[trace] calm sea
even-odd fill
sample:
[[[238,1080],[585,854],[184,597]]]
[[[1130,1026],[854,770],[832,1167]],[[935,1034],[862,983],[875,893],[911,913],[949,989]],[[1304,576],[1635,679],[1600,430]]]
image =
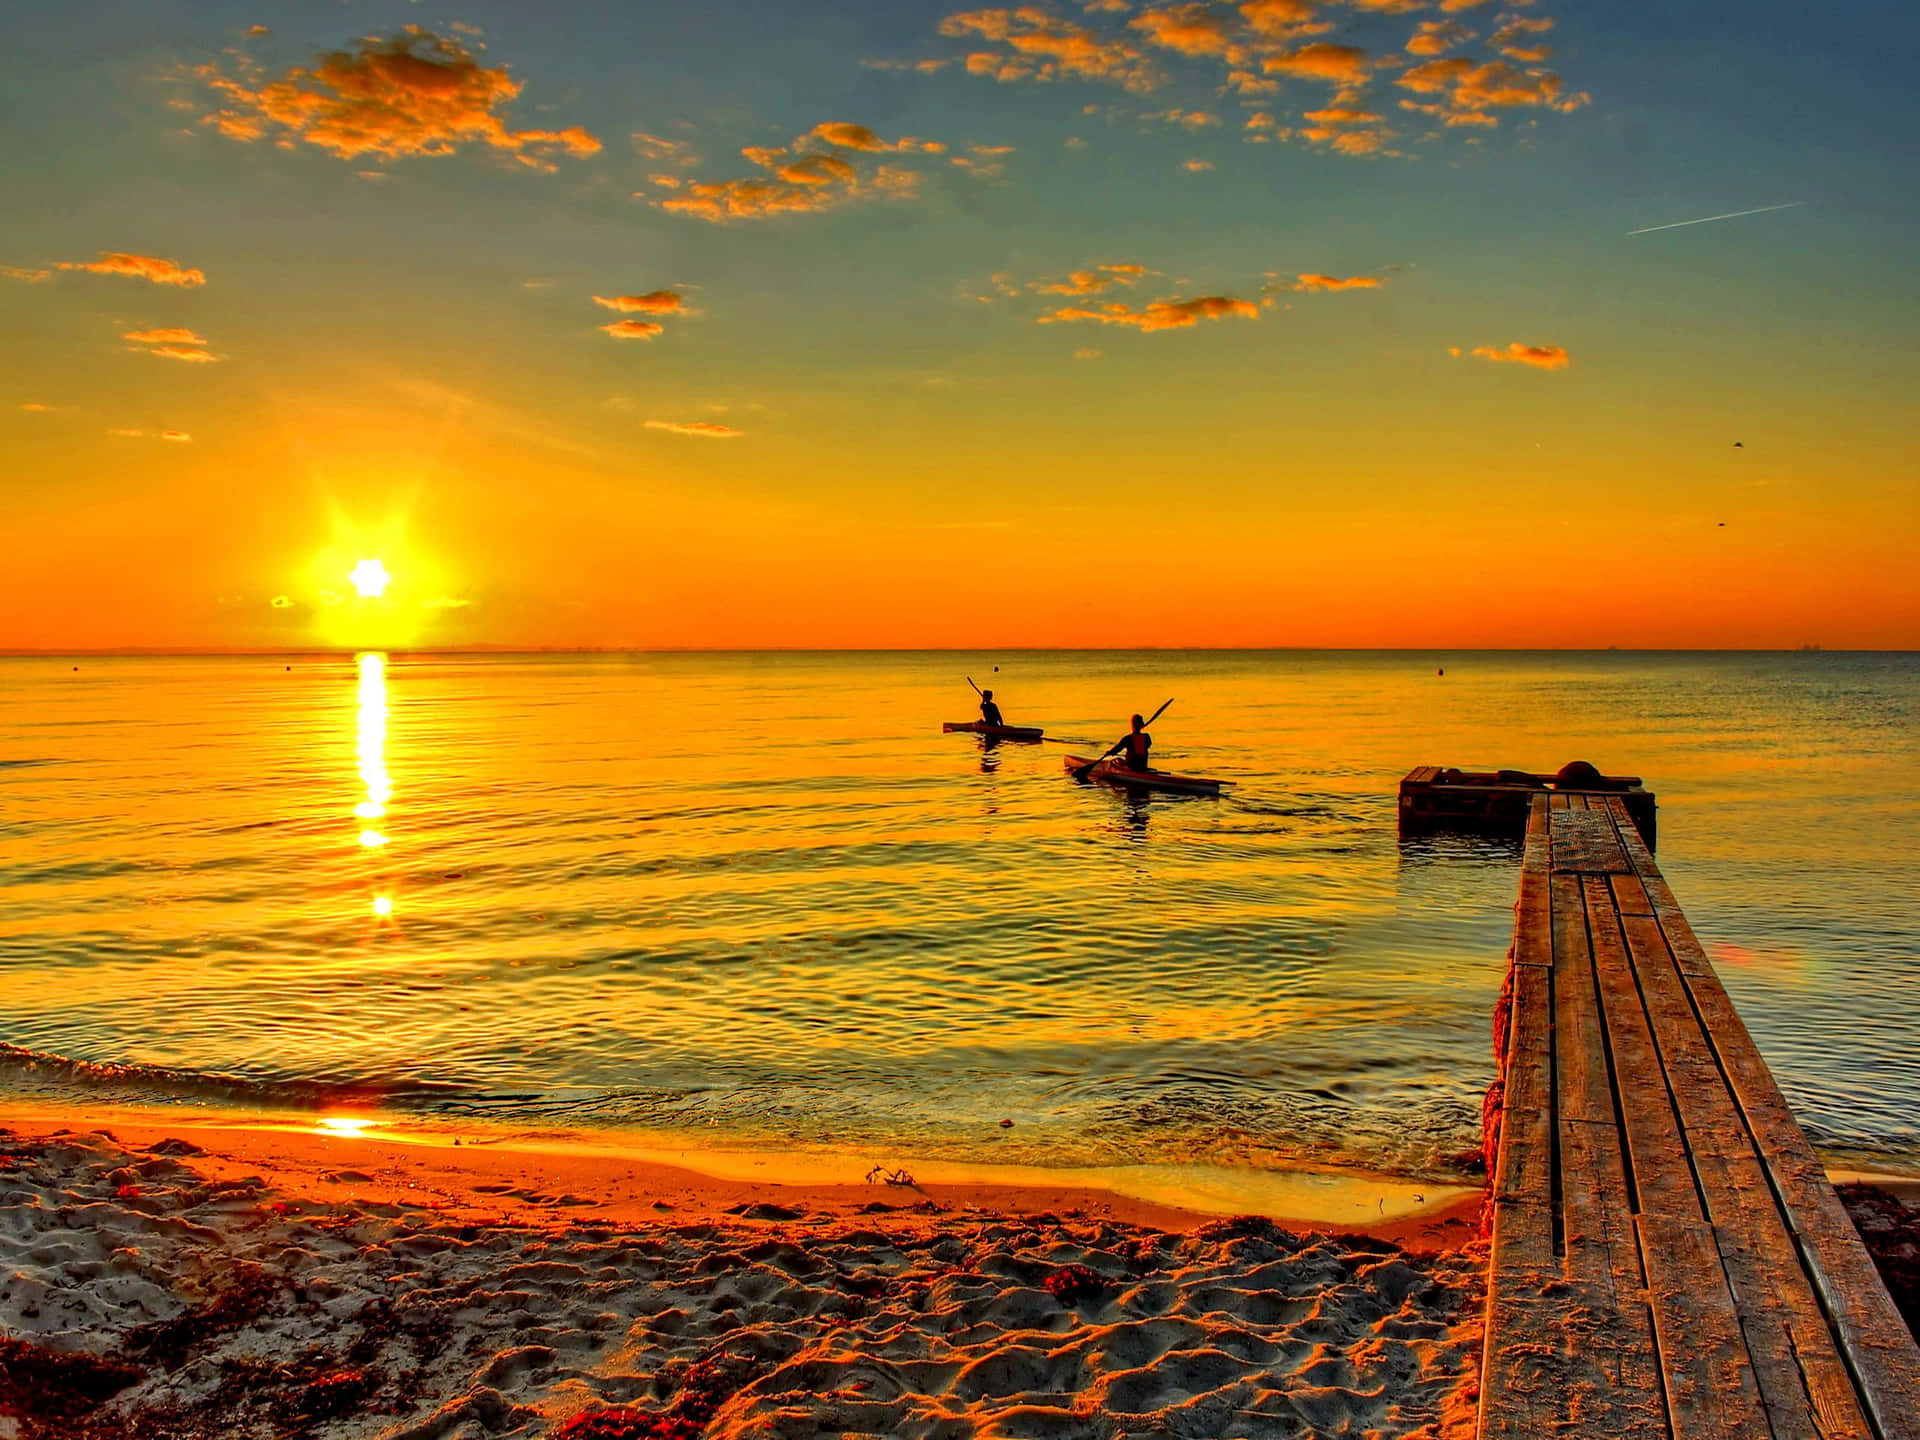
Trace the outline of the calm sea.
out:
[[[1473,1146],[1517,878],[1517,848],[1497,841],[1397,839],[1394,785],[1416,763],[1551,769],[1576,756],[1643,777],[1661,798],[1659,858],[1799,1116],[1830,1158],[1912,1171],[1920,1154],[1920,659],[1909,655],[1154,653],[0,659],[0,1094],[407,1113],[414,1121],[629,1128],[645,1139],[1034,1163],[1344,1164],[1420,1176],[1446,1176]],[[1009,717],[1097,743],[1172,695],[1155,732],[1165,765],[1234,781],[1228,798],[1136,801],[1065,777],[1062,745],[986,747],[939,725],[974,713],[967,675],[997,689]]]

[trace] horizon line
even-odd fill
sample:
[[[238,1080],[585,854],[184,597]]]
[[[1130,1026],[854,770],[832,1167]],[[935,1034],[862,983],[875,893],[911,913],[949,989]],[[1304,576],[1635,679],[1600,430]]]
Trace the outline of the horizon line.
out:
[[[1817,643],[1776,646],[1628,646],[1520,645],[1393,646],[1253,645],[1003,646],[537,646],[481,645],[419,647],[337,646],[263,647],[122,646],[83,648],[0,647],[0,659],[130,658],[328,658],[373,653],[404,656],[464,655],[519,656],[554,655],[649,655],[1112,654],[1145,653],[1283,654],[1290,653],[1361,654],[1870,654],[1903,655],[1920,653],[1920,647],[1830,647]]]

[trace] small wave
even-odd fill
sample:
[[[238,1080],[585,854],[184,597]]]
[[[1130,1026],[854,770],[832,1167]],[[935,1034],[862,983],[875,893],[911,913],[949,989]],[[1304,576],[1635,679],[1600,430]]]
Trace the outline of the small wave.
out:
[[[90,1091],[126,1091],[141,1095],[161,1094],[233,1104],[276,1108],[319,1109],[342,1105],[417,1107],[470,1097],[476,1093],[471,1087],[444,1081],[379,1077],[345,1080],[252,1077],[226,1072],[202,1071],[136,1062],[101,1062],[84,1060],[0,1042],[0,1072],[12,1079],[36,1075]]]

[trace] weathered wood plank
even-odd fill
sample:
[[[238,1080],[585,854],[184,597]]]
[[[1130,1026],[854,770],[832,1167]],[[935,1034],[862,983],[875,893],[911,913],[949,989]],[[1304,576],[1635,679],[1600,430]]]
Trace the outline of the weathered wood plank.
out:
[[[1570,796],[1564,793],[1554,792],[1550,798],[1552,811],[1563,811],[1568,809],[1570,805]]]
[[[1610,876],[1616,908],[1623,915],[1649,915],[1653,913],[1642,881],[1638,875],[1621,873]]]
[[[1571,809],[1552,813],[1552,867],[1555,872],[1602,873],[1629,873],[1631,868],[1620,844],[1613,820],[1607,810]],[[1584,801],[1585,797],[1573,796],[1569,800]]]
[[[1517,1272],[1505,1280],[1497,1274],[1491,1278],[1479,1426],[1480,1440],[1542,1440],[1542,1436],[1584,1440],[1669,1440],[1664,1400],[1656,1377],[1646,1382],[1620,1364],[1622,1325],[1636,1323],[1583,1284]],[[1645,1300],[1637,1302],[1638,1324],[1651,1331]]]
[[[1563,874],[1551,877],[1551,942],[1554,980],[1556,1093],[1561,1118],[1615,1124],[1616,1113],[1588,937],[1586,912],[1580,876]]]
[[[1683,976],[1774,1187],[1809,1275],[1852,1368],[1861,1400],[1885,1440],[1920,1440],[1920,1349],[1895,1307],[1828,1178],[1711,967]]]
[[[1526,966],[1514,970],[1513,1009],[1505,1075],[1505,1092],[1499,1156],[1492,1192],[1494,1201],[1517,1201],[1546,1208],[1551,1206],[1553,1163],[1552,1049],[1551,971],[1544,967]]]
[[[1767,1419],[1710,1226],[1659,1213],[1642,1213],[1638,1219],[1658,1349],[1674,1440],[1763,1440],[1769,1433]]]
[[[1626,916],[1622,926],[1679,1116],[1689,1141],[1694,1169],[1730,1287],[1774,1440],[1871,1440],[1871,1433],[1855,1398],[1853,1385],[1735,1103],[1691,1005],[1657,922],[1652,916]]]
[[[1548,826],[1547,796],[1543,793],[1535,799],[1530,817],[1516,910],[1514,945],[1511,958],[1515,965],[1551,965],[1550,904],[1547,880],[1550,863],[1550,834]]]
[[[1848,1360],[1861,1402],[1885,1440],[1920,1440],[1920,1349],[1898,1312],[1818,1160],[1671,891],[1631,823],[1624,800],[1609,800],[1626,852],[1649,897],[1650,904],[1771,1182],[1808,1274]]]
[[[1634,977],[1606,878],[1592,875],[1582,878],[1596,978],[1617,1087],[1622,1123],[1628,1142],[1632,1181],[1641,1212],[1654,1212],[1693,1223],[1704,1223],[1681,1129],[1667,1094],[1660,1059]]]

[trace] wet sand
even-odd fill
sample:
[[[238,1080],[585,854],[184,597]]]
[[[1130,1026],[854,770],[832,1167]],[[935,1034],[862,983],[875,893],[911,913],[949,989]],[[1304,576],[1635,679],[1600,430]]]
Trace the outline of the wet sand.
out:
[[[8,1109],[0,1125],[0,1436],[309,1436],[390,1440],[493,1436],[1143,1436],[1470,1435],[1475,1399],[1484,1254],[1475,1242],[1477,1196],[1362,1227],[1215,1215],[1083,1186],[747,1180],[562,1143],[429,1145],[308,1128]]]

